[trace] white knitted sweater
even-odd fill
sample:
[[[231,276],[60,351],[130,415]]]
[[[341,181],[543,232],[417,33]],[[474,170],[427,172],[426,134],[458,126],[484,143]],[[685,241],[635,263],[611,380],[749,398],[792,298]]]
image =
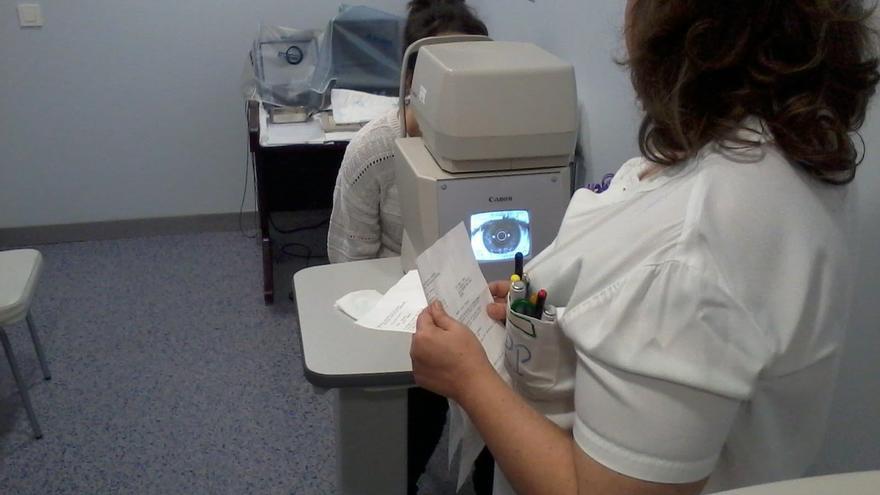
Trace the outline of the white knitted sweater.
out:
[[[328,235],[328,256],[331,262],[335,263],[399,255],[401,249],[402,223],[394,170],[394,141],[400,134],[400,123],[396,110],[367,123],[354,137],[347,148],[341,165],[334,190],[333,207]]]

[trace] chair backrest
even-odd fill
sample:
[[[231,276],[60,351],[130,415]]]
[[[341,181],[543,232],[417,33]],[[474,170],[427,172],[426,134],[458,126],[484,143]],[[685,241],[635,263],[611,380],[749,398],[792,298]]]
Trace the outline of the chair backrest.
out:
[[[33,249],[17,249],[19,250],[0,251],[0,325],[15,323],[25,317],[29,308],[41,272],[42,258],[40,252]]]

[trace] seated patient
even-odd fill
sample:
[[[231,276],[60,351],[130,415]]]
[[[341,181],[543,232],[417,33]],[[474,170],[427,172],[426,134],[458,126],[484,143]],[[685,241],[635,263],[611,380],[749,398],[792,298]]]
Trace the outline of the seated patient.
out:
[[[336,182],[328,238],[328,257],[332,263],[396,256],[400,254],[402,238],[402,222],[394,171],[394,141],[402,134],[398,109],[370,122],[358,132],[347,147]],[[419,480],[442,434],[448,406],[446,398],[420,388],[410,388],[408,395],[408,495],[417,493]],[[462,0],[415,0],[408,3],[409,11],[404,34],[406,47],[425,37],[456,34],[488,35],[487,27]],[[476,495],[491,495],[494,461],[486,448],[476,462],[473,479]],[[406,107],[406,120],[408,136],[421,136],[412,110]],[[413,57],[406,69],[410,80],[417,60]]]
[[[402,224],[394,171],[394,140],[400,136],[400,118],[396,110],[370,122],[355,135],[346,150],[336,182],[328,238],[328,257],[332,263],[395,256],[401,254]],[[409,12],[405,29],[405,46],[426,37],[456,34],[487,35],[487,27],[462,0],[414,0],[409,3]],[[410,108],[405,108],[409,136],[419,136],[420,132]],[[414,57],[407,68],[410,79],[416,63]]]

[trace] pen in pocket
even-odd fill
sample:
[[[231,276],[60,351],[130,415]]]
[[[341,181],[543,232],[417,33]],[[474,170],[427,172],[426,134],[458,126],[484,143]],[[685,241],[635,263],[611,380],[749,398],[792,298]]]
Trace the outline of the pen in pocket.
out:
[[[512,303],[519,300],[525,300],[527,296],[527,288],[525,282],[521,281],[516,281],[511,284],[511,294],[510,299]]]
[[[524,272],[524,255],[520,252],[515,253],[515,274],[519,276],[522,280]]]
[[[542,318],[547,297],[547,291],[544,289],[542,289],[537,292],[537,296],[534,303],[535,308],[534,312],[533,317],[538,319],[542,319]]]
[[[541,317],[541,321],[551,322],[555,322],[557,317],[556,307],[552,305],[547,304],[544,308]]]
[[[531,317],[534,313],[534,306],[528,300],[524,299],[520,299],[511,302],[510,308],[513,312],[525,317]]]

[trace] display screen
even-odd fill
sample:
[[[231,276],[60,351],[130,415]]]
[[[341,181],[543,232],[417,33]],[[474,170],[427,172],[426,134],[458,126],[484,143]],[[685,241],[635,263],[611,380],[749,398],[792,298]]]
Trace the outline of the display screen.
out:
[[[477,261],[497,261],[513,259],[518,251],[529,257],[531,249],[531,236],[529,212],[524,210],[510,210],[508,211],[497,211],[474,214],[470,219],[470,228],[471,246]]]

